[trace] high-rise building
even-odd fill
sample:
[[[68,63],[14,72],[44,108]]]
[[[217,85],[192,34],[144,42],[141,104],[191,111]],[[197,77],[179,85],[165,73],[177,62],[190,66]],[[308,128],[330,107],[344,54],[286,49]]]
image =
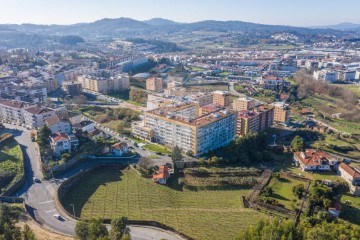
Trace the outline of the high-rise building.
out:
[[[242,110],[243,111],[239,111],[237,118],[237,130],[236,132],[238,136],[244,136],[251,132],[255,133],[259,131],[259,124],[260,116],[258,112],[254,111]]]
[[[274,120],[275,122],[284,123],[288,122],[290,118],[290,110],[288,105],[282,102],[276,102],[272,104],[274,107]]]
[[[213,104],[215,104],[224,107],[229,106],[230,102],[229,93],[226,91],[214,91],[213,94]]]
[[[62,83],[62,86],[65,92],[66,92],[73,97],[76,96],[81,95],[82,93],[82,84],[77,82],[67,82],[67,81]]]
[[[146,90],[151,91],[157,92],[161,92],[163,89],[163,80],[160,78],[150,78],[146,80]]]
[[[174,146],[178,146],[185,152],[191,151],[196,156],[200,155],[226,145],[234,139],[236,132],[236,112],[225,109],[222,109],[202,116],[198,116],[197,111],[198,106],[195,104],[183,104],[159,108],[151,111],[145,112],[144,127],[153,131],[153,140],[159,143],[173,147]]]
[[[247,97],[240,97],[242,98],[238,98],[233,101],[233,109],[237,111],[249,110],[254,108],[256,103],[255,99]]]

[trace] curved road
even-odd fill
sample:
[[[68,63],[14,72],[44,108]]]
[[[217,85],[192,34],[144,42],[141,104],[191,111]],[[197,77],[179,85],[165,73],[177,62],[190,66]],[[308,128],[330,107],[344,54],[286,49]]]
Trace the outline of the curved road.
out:
[[[84,170],[91,168],[99,164],[99,160],[91,160],[79,163],[75,165],[70,169],[56,178],[49,181],[43,180],[39,183],[34,183],[33,178],[42,176],[40,158],[37,151],[37,144],[31,141],[31,131],[25,128],[8,124],[3,124],[7,129],[1,129],[0,133],[8,132],[14,135],[15,139],[20,145],[22,149],[24,157],[26,182],[22,188],[18,190],[16,196],[25,198],[25,203],[28,207],[28,211],[38,223],[42,224],[46,228],[54,232],[71,236],[75,235],[75,228],[76,222],[71,219],[67,219],[64,221],[60,221],[54,218],[54,214],[60,214],[56,207],[54,199],[56,196],[56,192],[60,184],[65,180]],[[134,239],[142,240],[151,239],[159,239],[163,238],[170,239],[183,239],[175,234],[155,228],[136,226],[129,226],[130,232]],[[131,164],[136,163],[141,155],[139,156],[128,160],[122,160],[121,163]],[[169,161],[169,159],[164,156],[159,156],[158,163],[161,164]],[[119,163],[118,161],[110,160],[101,160],[101,163]],[[137,148],[142,154],[146,152]]]

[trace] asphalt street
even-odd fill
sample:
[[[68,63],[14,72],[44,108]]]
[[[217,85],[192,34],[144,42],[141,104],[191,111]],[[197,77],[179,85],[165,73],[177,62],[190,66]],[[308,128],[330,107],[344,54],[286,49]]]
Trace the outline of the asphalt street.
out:
[[[33,177],[39,178],[42,176],[40,158],[37,151],[37,144],[31,141],[31,131],[23,127],[5,124],[6,129],[0,129],[1,133],[7,132],[13,134],[16,140],[20,145],[23,151],[25,165],[26,181],[24,185],[14,196],[23,197],[28,211],[35,219],[39,223],[51,231],[71,236],[75,235],[75,228],[76,222],[66,218],[63,222],[55,218],[54,214],[61,214],[58,210],[55,204],[56,191],[62,182],[80,172],[91,168],[97,165],[102,164],[119,163],[119,160],[90,160],[78,163],[62,174],[51,180],[47,180],[41,179],[40,183],[34,182]],[[139,155],[133,158],[120,160],[120,163],[134,164],[139,160],[140,156],[145,156],[154,155],[154,153],[135,147],[132,142],[106,129],[102,129],[106,132],[121,141],[124,141],[134,148]],[[136,228],[133,228],[134,239],[154,239],[153,236],[163,236],[165,232],[161,231],[156,235],[156,229],[149,230],[149,228],[137,226]],[[159,156],[156,160],[156,164],[162,164],[172,161],[168,156]],[[151,236],[147,235],[151,232]],[[102,126],[97,127],[102,128]]]

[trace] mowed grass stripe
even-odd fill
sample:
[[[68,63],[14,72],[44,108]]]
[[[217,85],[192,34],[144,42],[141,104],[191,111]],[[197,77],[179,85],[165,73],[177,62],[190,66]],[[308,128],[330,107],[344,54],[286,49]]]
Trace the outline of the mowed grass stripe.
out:
[[[142,178],[133,170],[100,169],[78,182],[66,195],[63,202],[64,207],[71,213],[70,203],[75,203],[76,213],[80,214],[81,218],[88,219],[95,217],[109,218],[125,216],[132,220],[148,220],[163,223],[179,231],[196,239],[234,239],[242,228],[254,223],[258,220],[266,216],[258,212],[248,209],[243,209],[240,199],[242,195],[246,195],[248,190],[235,189],[231,190],[207,190],[192,191],[185,189],[179,190],[175,190],[169,187],[156,184],[149,179]]]

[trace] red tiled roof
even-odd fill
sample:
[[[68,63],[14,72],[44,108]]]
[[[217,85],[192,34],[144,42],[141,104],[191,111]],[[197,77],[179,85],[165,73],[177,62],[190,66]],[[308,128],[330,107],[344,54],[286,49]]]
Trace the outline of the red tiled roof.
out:
[[[320,151],[312,149],[306,149],[305,153],[304,151],[305,159],[302,155],[302,152],[296,152],[294,153],[297,158],[298,159],[306,166],[317,166],[322,165],[322,161],[328,161],[328,160],[333,157],[330,154],[323,151]]]
[[[114,149],[121,150],[125,147],[127,147],[127,144],[123,142],[118,142],[120,143],[113,144],[112,147]]]
[[[50,126],[59,122],[60,122],[60,120],[58,116],[56,114],[55,116],[51,116],[46,118],[45,121],[48,126]]]
[[[2,104],[10,107],[17,108],[22,108],[26,106],[26,103],[24,102],[14,100],[0,99],[0,104]]]
[[[160,169],[158,173],[154,175],[153,174],[153,179],[167,179],[169,174],[168,171],[168,167],[164,165],[163,165],[159,167],[161,168]]]
[[[26,111],[32,114],[39,114],[44,113],[52,111],[51,110],[47,108],[44,108],[35,106],[33,107],[27,108]]]
[[[66,140],[70,140],[70,138],[67,134],[58,132],[51,135],[51,137],[53,142],[63,141]]]
[[[360,177],[360,173],[354,169],[350,166],[344,163],[341,163],[339,166],[339,168],[343,169],[346,172],[354,178],[358,178]]]

